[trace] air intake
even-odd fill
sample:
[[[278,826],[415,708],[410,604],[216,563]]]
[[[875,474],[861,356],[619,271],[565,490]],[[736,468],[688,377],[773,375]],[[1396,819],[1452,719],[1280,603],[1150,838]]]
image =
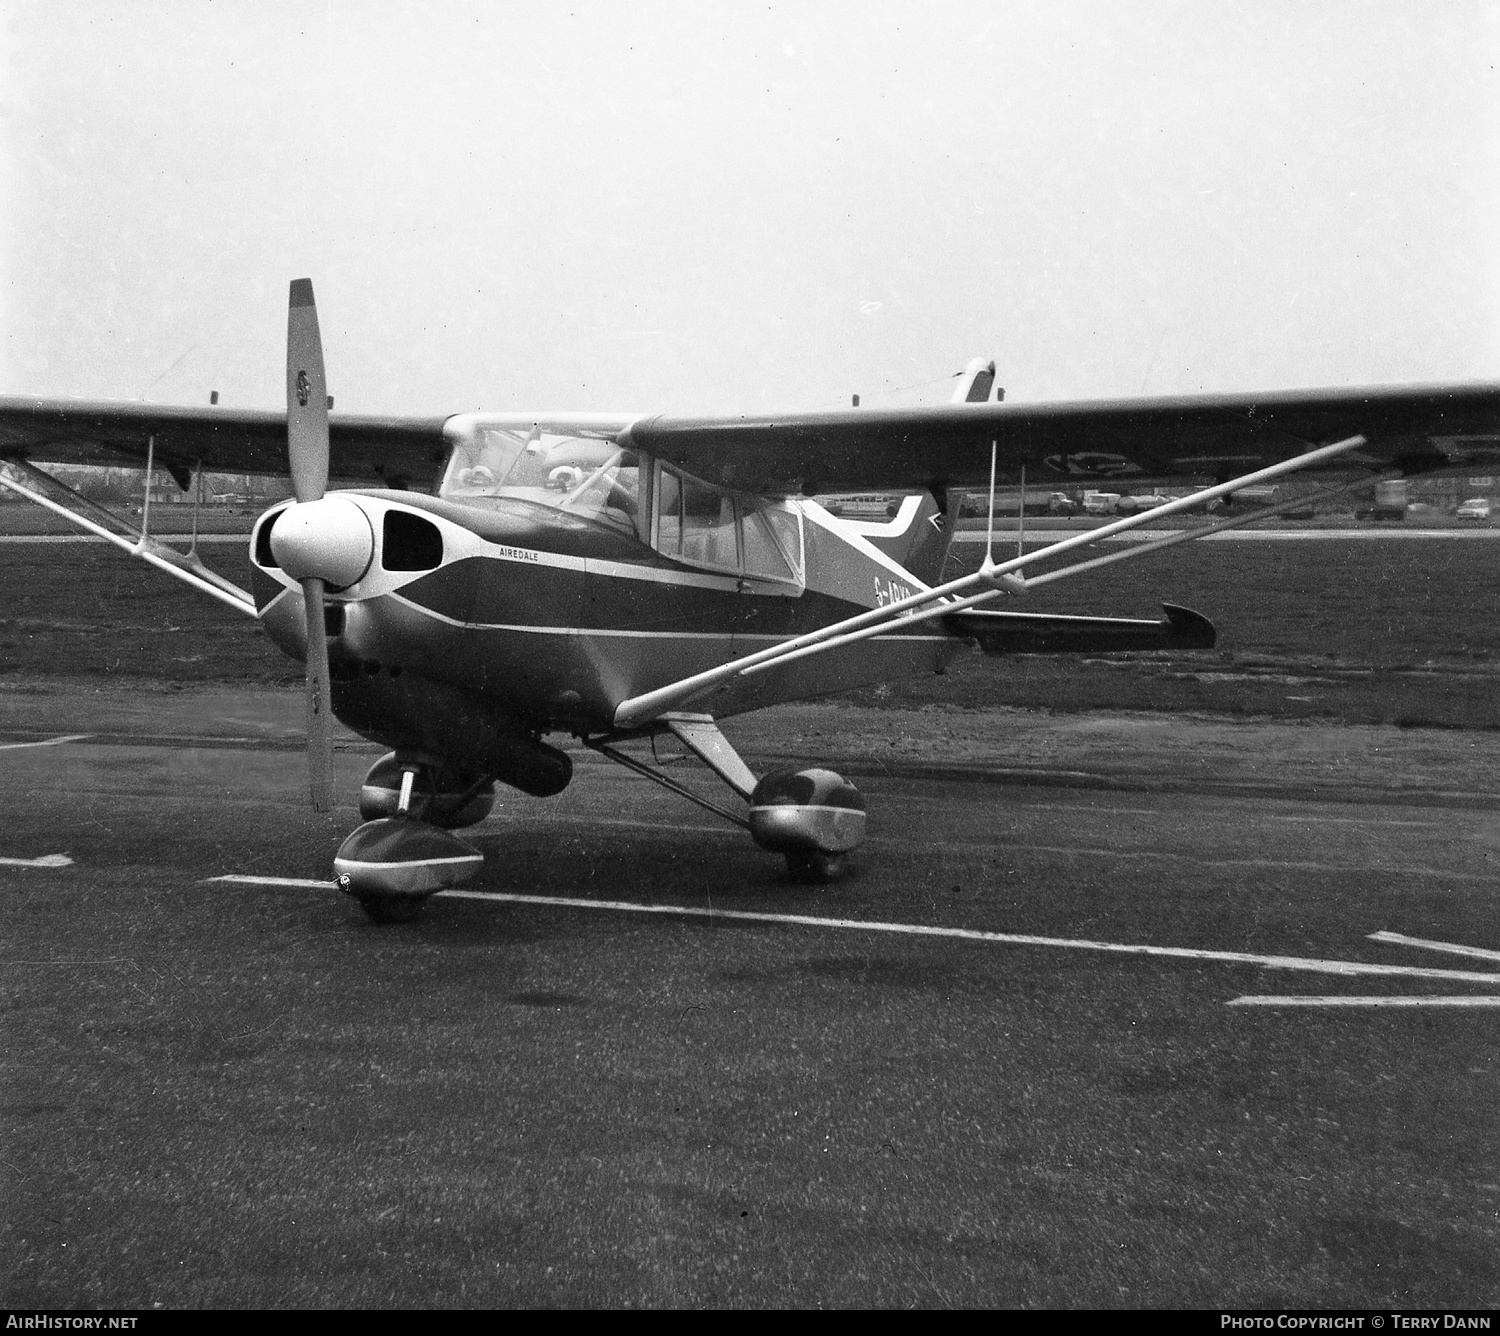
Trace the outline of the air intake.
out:
[[[260,567],[270,570],[279,569],[279,565],[271,549],[270,542],[271,532],[283,511],[278,511],[268,519],[262,522],[255,538],[254,560]]]
[[[434,569],[443,563],[443,542],[440,530],[429,521],[406,511],[388,510],[384,517],[382,541],[381,563],[384,569],[391,571],[417,571]]]

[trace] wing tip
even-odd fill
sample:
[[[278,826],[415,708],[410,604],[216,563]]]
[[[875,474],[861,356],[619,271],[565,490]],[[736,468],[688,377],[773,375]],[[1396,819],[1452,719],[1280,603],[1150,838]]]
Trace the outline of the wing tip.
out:
[[[310,307],[315,305],[312,282],[310,278],[293,279],[290,284],[289,305],[293,307]]]

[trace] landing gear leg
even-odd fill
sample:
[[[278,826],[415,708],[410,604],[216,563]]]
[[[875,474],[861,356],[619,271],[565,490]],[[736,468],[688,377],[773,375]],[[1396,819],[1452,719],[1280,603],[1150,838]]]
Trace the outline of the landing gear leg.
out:
[[[863,798],[856,787],[835,772],[817,768],[777,770],[758,780],[719,731],[710,715],[673,713],[663,715],[656,726],[670,730],[749,804],[748,820],[685,788],[669,775],[611,746],[608,738],[579,737],[586,746],[745,829],[760,847],[783,855],[792,881],[823,886],[837,880],[844,871],[847,853],[863,841],[866,817]]]
[[[426,896],[375,892],[357,894],[360,907],[371,920],[383,924],[410,923],[417,918],[425,904]],[[403,768],[396,815],[401,818],[409,818],[417,769],[414,765]]]

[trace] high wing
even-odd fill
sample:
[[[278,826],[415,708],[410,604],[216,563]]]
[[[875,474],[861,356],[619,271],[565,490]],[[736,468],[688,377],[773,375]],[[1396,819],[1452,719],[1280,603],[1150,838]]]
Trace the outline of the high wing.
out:
[[[1241,475],[1332,440],[1364,435],[1367,445],[1346,459],[1358,466],[1413,473],[1486,466],[1500,460],[1500,383],[1330,389],[1047,403],[980,403],[916,409],[852,409],[806,414],[721,417],[652,417],[632,423],[623,440],[706,479],[751,491],[812,493],[887,487],[981,486],[987,479],[994,441],[1002,480],[1013,481],[1024,464],[1033,483]]]
[[[15,397],[0,397],[0,458],[23,458],[35,463],[144,465],[154,437],[154,461],[186,488],[193,469],[201,462],[205,470],[238,473],[287,474],[287,418],[284,411],[216,407],[189,407],[130,402]],[[387,486],[429,488],[435,479],[449,445],[443,431],[446,417],[330,416],[330,473],[337,478]]]
[[[1500,383],[1306,390],[1047,403],[964,403],[912,409],[856,409],[794,414],[615,418],[620,444],[645,450],[701,478],[747,491],[777,493],[983,485],[995,442],[1001,480],[1013,481],[1024,465],[1033,484],[1238,476],[1332,440],[1361,434],[1367,443],[1341,463],[1413,474],[1443,469],[1487,471],[1500,466]],[[278,474],[286,472],[286,416],[282,411],[21,397],[0,397],[0,455],[45,463],[143,463],[154,436],[154,459],[184,484],[195,465],[218,471]],[[594,417],[589,434],[600,434],[605,415],[540,413],[423,417],[331,415],[331,474],[337,478],[389,486],[431,487],[450,444],[474,424],[503,418],[559,424]]]

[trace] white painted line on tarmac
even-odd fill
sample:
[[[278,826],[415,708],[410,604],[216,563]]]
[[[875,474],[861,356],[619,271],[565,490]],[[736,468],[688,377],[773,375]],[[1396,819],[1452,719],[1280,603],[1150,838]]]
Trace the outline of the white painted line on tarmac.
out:
[[[93,736],[85,734],[83,735],[65,735],[39,741],[0,744],[0,750],[32,748],[54,746],[83,740]]]
[[[1030,803],[1018,804],[1018,809],[1028,812],[1035,811],[1056,811],[1077,815],[1081,807],[1087,814],[1159,816],[1168,817],[1175,821],[1180,820],[1179,814],[1161,809],[1145,809],[1099,806],[1089,803],[1085,798],[1076,804],[1042,803]]]
[[[538,896],[453,889],[438,893],[449,897],[559,907],[756,922],[981,941],[999,944],[1045,946],[1114,953],[1247,964],[1346,976],[1369,975],[1411,977],[1482,983],[1500,987],[1500,973],[1486,973],[1318,959],[1059,938],[930,925],[824,918],[814,916]]]
[[[1112,953],[1247,964],[1352,977],[1362,975],[1419,978],[1500,986],[1500,973],[1466,971],[1148,945],[1112,943],[1085,939],[1070,939],[942,926],[827,918],[804,915],[530,895],[512,893],[451,889],[435,893],[440,896],[501,903],[763,923],[981,941],[1007,945],[1045,946]],[[238,874],[228,874],[205,879],[210,882],[332,889],[332,881]]]
[[[1421,820],[1393,820],[1382,816],[1362,817],[1346,817],[1318,816],[1298,814],[1272,814],[1272,819],[1295,823],[1309,823],[1388,826],[1397,827],[1436,828],[1443,823]]]
[[[64,854],[50,854],[31,859],[0,857],[0,865],[43,868],[59,868],[71,866],[74,862],[70,857]]]
[[[207,882],[264,885],[332,890],[335,886],[332,877],[320,880],[254,875],[243,875],[231,874],[206,878]]]
[[[1412,937],[1388,931],[1380,931],[1369,935],[1369,940],[1412,946],[1442,952],[1500,963],[1500,951]]]
[[[1229,1006],[1336,1007],[1500,1007],[1500,996],[1438,995],[1408,996],[1282,996],[1252,995],[1235,998],[1225,1004]]]
[[[1052,846],[998,838],[987,840],[944,840],[944,848],[953,850],[974,849],[1007,850],[1025,853],[1109,859],[1189,862],[1199,868],[1224,869],[1248,868],[1260,870],[1399,875],[1407,877],[1429,877],[1458,881],[1494,881],[1494,871],[1462,872],[1447,868],[1412,866],[1328,863],[1316,860],[1284,860],[1257,858],[1208,859],[1196,853],[1154,848],[1122,849],[1103,846]],[[906,847],[910,842],[899,835],[870,837],[861,847]]]

